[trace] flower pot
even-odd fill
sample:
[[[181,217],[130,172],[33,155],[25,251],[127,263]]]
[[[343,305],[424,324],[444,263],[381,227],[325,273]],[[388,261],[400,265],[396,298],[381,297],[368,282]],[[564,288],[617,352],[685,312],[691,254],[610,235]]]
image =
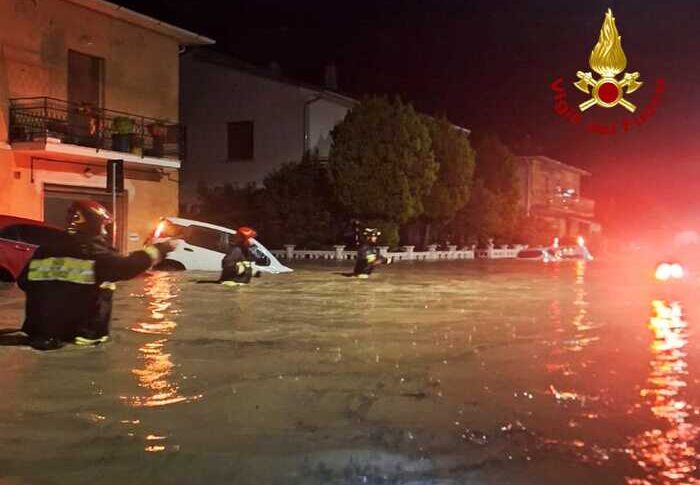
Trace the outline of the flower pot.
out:
[[[125,152],[131,152],[131,134],[124,134],[116,133],[112,135],[112,148],[114,151]]]

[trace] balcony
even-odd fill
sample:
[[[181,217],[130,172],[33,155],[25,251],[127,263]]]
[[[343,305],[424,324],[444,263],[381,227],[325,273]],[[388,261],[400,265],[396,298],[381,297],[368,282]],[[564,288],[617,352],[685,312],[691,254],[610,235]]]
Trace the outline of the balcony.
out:
[[[90,105],[72,103],[48,97],[16,98],[10,100],[10,114],[9,133],[10,143],[15,150],[32,152],[41,151],[105,159],[120,158],[126,161],[178,168],[184,152],[184,129],[178,124],[129,113],[97,108]]]
[[[594,215],[595,201],[591,199],[579,197],[571,198],[559,196],[555,196],[545,200],[540,200],[535,202],[532,207],[533,211],[536,211],[543,215],[558,215],[567,214],[591,219]]]

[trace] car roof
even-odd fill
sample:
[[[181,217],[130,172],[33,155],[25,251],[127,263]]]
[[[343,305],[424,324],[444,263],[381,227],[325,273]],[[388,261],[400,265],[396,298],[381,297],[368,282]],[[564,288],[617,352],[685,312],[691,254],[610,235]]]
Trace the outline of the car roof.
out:
[[[187,227],[193,225],[226,232],[234,235],[237,231],[225,227],[203,222],[187,219],[175,217],[164,217],[168,221],[178,225]]]
[[[13,216],[0,214],[0,228],[2,228],[13,225],[31,225],[54,228],[63,230],[60,227],[45,223],[46,222],[31,219]]]

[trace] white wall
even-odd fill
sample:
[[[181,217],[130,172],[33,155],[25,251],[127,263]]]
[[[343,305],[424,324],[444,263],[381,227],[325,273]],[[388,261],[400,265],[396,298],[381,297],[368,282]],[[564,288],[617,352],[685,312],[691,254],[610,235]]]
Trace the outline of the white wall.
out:
[[[334,127],[344,119],[349,109],[348,107],[327,99],[321,98],[312,102],[308,106],[308,148],[311,153],[317,152],[321,158],[327,158],[329,154],[331,145],[331,132]]]

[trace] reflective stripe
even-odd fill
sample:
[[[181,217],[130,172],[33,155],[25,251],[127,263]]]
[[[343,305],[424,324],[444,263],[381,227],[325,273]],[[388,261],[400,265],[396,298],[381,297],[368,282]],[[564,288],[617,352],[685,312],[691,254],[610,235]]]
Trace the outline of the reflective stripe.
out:
[[[101,289],[105,289],[113,291],[117,290],[116,289],[116,284],[112,282],[103,282],[100,286]]]
[[[245,273],[246,269],[251,267],[251,263],[248,261],[242,261],[236,263],[237,270],[237,274],[241,274]]]
[[[83,346],[94,345],[107,342],[109,340],[109,336],[105,336],[94,339],[89,339],[81,336],[77,336],[74,340],[74,344]]]
[[[28,280],[33,281],[60,281],[81,284],[95,284],[95,276],[94,269],[95,261],[66,257],[51,257],[51,258],[32,260],[29,265]]]
[[[377,258],[377,256],[373,254],[370,254],[369,256],[368,254],[366,258],[368,263],[373,263]]]
[[[151,259],[153,263],[154,263],[160,260],[160,251],[154,246],[148,246],[143,249],[148,255]]]

